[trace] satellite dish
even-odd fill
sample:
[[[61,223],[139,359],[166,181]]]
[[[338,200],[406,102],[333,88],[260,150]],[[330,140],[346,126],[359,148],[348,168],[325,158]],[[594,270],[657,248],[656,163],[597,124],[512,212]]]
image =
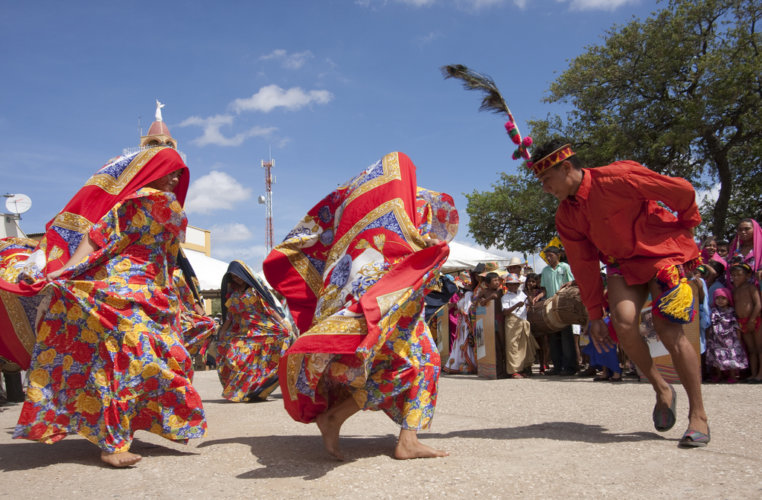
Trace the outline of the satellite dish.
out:
[[[258,198],[258,203],[260,204],[264,204],[266,203],[266,199],[264,195],[260,195]]]
[[[26,212],[30,209],[32,205],[32,201],[27,195],[21,194],[14,194],[12,195],[6,195],[7,197],[5,205],[7,210],[15,214],[21,214]]]

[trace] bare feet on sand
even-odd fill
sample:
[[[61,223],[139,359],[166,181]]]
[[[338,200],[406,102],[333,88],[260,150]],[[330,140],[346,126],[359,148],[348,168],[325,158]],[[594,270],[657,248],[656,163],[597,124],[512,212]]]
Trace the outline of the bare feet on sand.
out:
[[[113,467],[120,468],[132,466],[141,460],[142,456],[129,452],[111,453],[101,452],[101,460]]]
[[[448,452],[441,450],[437,450],[423,444],[418,440],[416,431],[404,429],[400,430],[400,436],[394,451],[394,457],[401,460],[419,458],[432,458],[449,456]]]
[[[344,457],[340,451],[338,445],[340,429],[342,422],[328,412],[325,412],[317,416],[316,422],[322,436],[326,450],[336,458],[343,461]]]

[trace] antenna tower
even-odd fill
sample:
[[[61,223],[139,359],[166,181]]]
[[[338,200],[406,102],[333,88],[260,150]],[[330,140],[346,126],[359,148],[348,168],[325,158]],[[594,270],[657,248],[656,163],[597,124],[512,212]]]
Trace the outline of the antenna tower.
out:
[[[261,165],[265,170],[265,199],[266,219],[265,223],[266,239],[265,243],[268,255],[273,247],[273,234],[272,211],[272,184],[274,183],[274,179],[272,175],[272,169],[275,164],[274,159],[270,158],[269,162],[262,160]]]

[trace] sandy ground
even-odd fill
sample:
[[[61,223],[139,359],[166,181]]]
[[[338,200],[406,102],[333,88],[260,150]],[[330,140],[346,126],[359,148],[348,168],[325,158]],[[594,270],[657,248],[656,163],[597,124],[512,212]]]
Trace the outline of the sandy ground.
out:
[[[420,434],[425,444],[450,451],[449,458],[396,461],[391,455],[399,429],[381,412],[362,412],[345,423],[341,445],[348,461],[335,461],[324,451],[317,427],[292,421],[285,411],[278,391],[266,403],[232,404],[220,398],[221,389],[215,372],[198,372],[194,381],[204,399],[208,422],[208,435],[187,445],[176,444],[145,432],[138,432],[132,450],[145,456],[134,468],[117,470],[100,465],[98,448],[76,435],[51,446],[10,438],[22,404],[0,407],[0,498],[392,498],[486,497],[491,498],[761,498],[762,490],[762,426],[760,422],[762,385],[704,385],[704,393],[712,431],[712,443],[705,449],[682,450],[676,444],[686,426],[687,405],[684,393],[678,391],[678,425],[662,435],[653,430],[651,412],[654,399],[649,385],[632,380],[617,384],[574,378],[546,378],[538,376],[523,380],[485,380],[472,376],[443,376],[433,428]]]

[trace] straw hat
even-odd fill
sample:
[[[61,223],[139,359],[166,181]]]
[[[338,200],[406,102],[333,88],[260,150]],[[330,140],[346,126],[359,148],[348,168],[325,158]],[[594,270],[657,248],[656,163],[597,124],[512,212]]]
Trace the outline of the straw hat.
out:
[[[510,260],[506,267],[519,266],[523,266],[524,262],[518,257],[514,256]]]

